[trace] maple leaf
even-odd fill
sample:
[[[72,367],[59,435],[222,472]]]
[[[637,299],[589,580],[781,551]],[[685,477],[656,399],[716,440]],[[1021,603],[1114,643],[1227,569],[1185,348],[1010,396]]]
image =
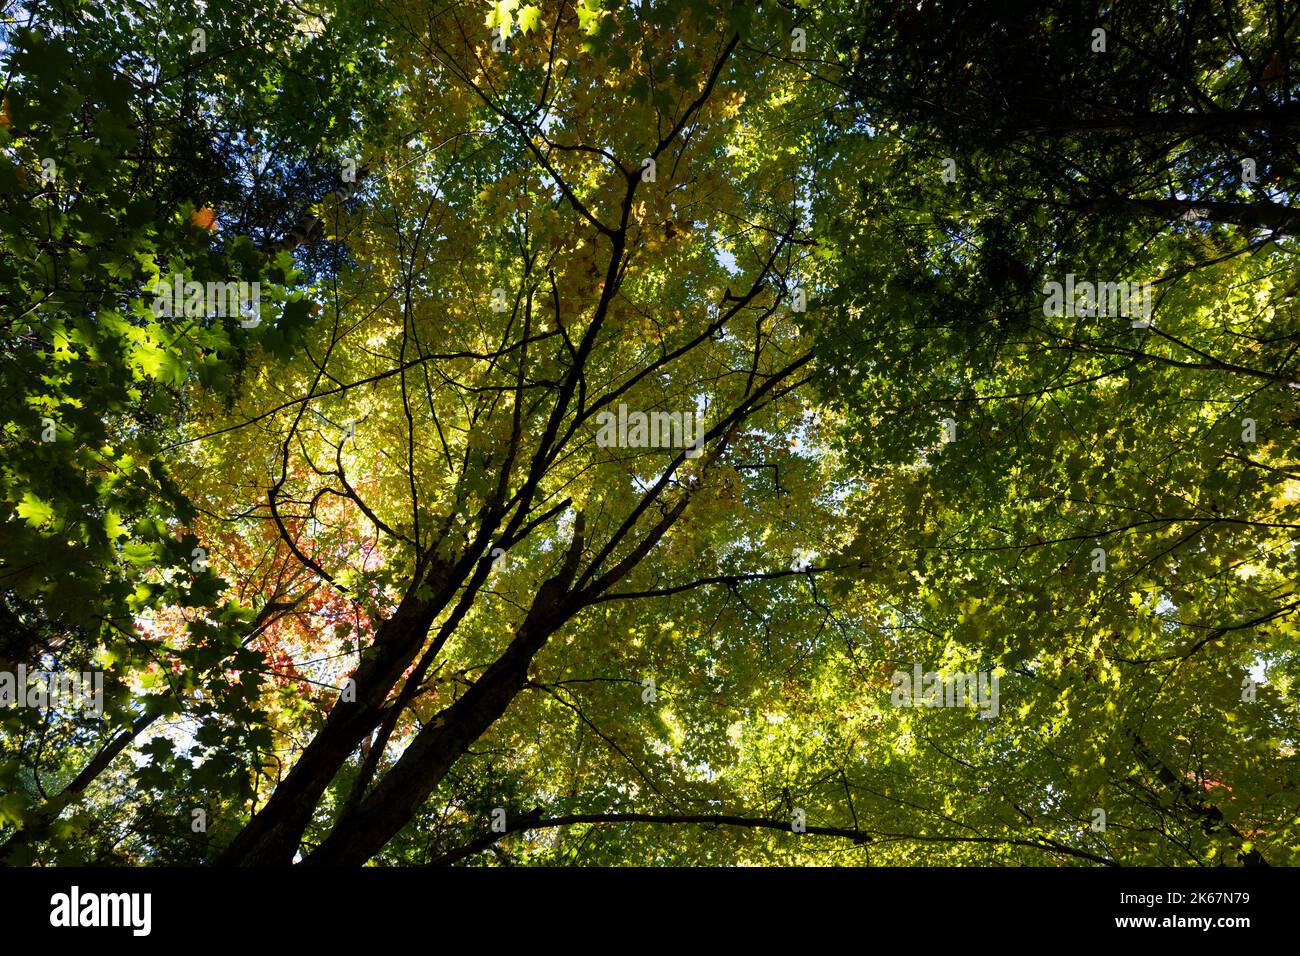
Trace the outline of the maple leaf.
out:
[[[538,6],[530,4],[520,9],[518,13],[518,21],[521,32],[526,34],[540,25],[541,19],[541,11]]]
[[[33,527],[41,527],[53,517],[55,509],[48,503],[38,498],[28,491],[15,509],[18,515],[23,518]]]
[[[190,218],[190,222],[195,226],[213,231],[217,230],[216,217],[216,212],[211,207],[205,206],[191,213]]]

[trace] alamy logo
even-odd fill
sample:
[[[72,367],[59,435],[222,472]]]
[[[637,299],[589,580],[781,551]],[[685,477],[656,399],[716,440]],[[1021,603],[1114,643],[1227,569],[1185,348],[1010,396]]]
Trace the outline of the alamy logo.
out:
[[[0,706],[63,710],[69,710],[86,706],[96,715],[103,714],[103,672],[68,672],[38,671],[29,673],[25,665],[20,664],[16,672],[0,671]]]
[[[51,905],[50,924],[54,927],[131,927],[135,937],[148,936],[151,931],[151,893],[81,893],[78,886],[72,885],[70,893],[55,893],[50,900]]]
[[[895,671],[891,679],[891,704],[896,707],[978,707],[983,718],[996,718],[999,711],[999,675],[988,671],[947,673],[931,671],[923,673],[918,662],[910,674],[904,671]]]
[[[1153,290],[1150,282],[1105,282],[1077,281],[1073,273],[1066,275],[1065,282],[1049,281],[1044,283],[1043,315],[1047,317],[1077,316],[1130,317],[1141,319],[1143,325],[1149,324],[1153,302]]]
[[[597,413],[596,420],[599,426],[596,439],[598,447],[662,448],[686,448],[685,457],[694,459],[702,456],[705,431],[702,412],[628,412],[626,404],[619,403],[616,413],[607,410]]]
[[[186,282],[183,275],[177,274],[170,279],[161,281],[156,286],[152,312],[157,317],[190,317],[207,316],[240,318],[242,327],[251,328],[260,324],[260,282],[232,282]]]

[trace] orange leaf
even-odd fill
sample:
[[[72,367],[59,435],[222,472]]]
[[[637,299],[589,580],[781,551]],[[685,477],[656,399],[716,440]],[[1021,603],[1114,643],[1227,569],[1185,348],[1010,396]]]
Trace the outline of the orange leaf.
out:
[[[206,228],[212,231],[216,231],[216,213],[211,207],[205,206],[200,209],[193,212],[190,217],[190,223],[201,228]]]

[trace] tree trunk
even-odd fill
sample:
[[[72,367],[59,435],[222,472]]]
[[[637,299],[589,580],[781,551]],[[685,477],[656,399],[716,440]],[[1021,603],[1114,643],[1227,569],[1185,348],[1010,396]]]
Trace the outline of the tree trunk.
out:
[[[355,675],[356,702],[337,701],[325,723],[266,803],[214,862],[218,865],[289,865],[322,794],[355,749],[378,722],[388,694],[419,651],[442,602],[419,600],[412,591],[376,632],[373,653],[360,664]]]

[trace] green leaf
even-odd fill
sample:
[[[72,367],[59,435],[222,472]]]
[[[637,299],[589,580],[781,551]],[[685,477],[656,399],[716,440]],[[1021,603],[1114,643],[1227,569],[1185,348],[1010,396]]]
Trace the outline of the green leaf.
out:
[[[33,527],[40,528],[52,519],[55,513],[54,509],[51,504],[38,498],[31,492],[26,492],[22,500],[16,507],[17,514],[24,519]]]
[[[535,5],[530,4],[519,9],[518,18],[519,27],[522,33],[526,34],[540,25],[541,19],[541,9]]]

